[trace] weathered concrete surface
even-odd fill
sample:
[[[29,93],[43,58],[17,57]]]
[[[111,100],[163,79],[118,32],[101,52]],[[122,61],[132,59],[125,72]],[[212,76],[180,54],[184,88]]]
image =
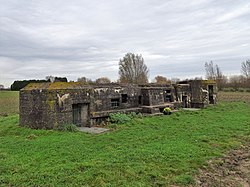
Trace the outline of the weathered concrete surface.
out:
[[[109,129],[96,127],[78,127],[78,129],[79,131],[93,134],[98,134],[103,133],[109,131]]]

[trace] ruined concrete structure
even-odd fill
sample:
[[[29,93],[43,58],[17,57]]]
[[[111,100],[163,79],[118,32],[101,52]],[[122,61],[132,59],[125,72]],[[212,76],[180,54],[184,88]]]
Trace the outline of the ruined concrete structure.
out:
[[[123,112],[138,112],[150,114],[160,113],[166,107],[176,108],[181,107],[197,107],[201,108],[207,106],[207,105],[216,103],[216,85],[214,81],[206,80],[194,80],[192,81],[184,81],[177,84],[169,85],[154,85],[156,84],[138,85],[108,84],[98,85],[87,85],[77,82],[34,83],[28,85],[20,91],[20,125],[38,129],[53,129],[64,124],[75,124],[78,126],[94,126],[106,120],[110,113]]]

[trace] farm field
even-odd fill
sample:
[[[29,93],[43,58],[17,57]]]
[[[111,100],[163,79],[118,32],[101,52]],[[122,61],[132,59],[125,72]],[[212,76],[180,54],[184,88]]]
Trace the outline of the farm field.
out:
[[[250,92],[219,92],[218,95],[218,101],[221,102],[230,102],[241,101],[250,103]]]
[[[19,92],[17,91],[0,91],[0,116],[4,116],[12,114],[17,114],[19,111]]]
[[[243,102],[232,102],[228,103],[221,103],[216,106],[211,106],[205,109],[198,111],[181,111],[169,116],[148,117],[141,119],[136,119],[128,124],[112,126],[113,130],[105,134],[93,135],[77,132],[66,132],[39,130],[35,130],[24,128],[18,126],[18,115],[12,115],[5,117],[0,117],[0,186],[153,186],[184,185],[194,185],[196,176],[199,168],[206,168],[208,160],[220,157],[229,150],[240,146],[250,141],[250,105]]]

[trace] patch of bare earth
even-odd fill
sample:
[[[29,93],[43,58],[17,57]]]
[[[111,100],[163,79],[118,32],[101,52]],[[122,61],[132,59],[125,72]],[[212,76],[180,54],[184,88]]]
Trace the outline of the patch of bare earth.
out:
[[[250,145],[246,145],[248,146],[241,146],[239,149],[230,151],[227,155],[221,158],[218,158],[213,160],[208,163],[208,167],[205,168],[207,169],[202,169],[199,174],[196,178],[196,186],[203,187],[218,187],[231,186],[236,187],[240,186],[245,187],[249,187],[250,185]]]

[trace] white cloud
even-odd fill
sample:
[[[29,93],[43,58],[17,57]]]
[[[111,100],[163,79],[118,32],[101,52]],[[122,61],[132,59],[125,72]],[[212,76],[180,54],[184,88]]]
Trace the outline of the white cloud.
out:
[[[118,61],[128,52],[138,53],[142,55],[150,70],[150,79],[159,74],[168,77],[196,77],[204,74],[204,62],[212,60],[218,64],[224,73],[239,73],[241,62],[250,58],[250,38],[249,11],[250,5],[248,0],[223,0],[219,1],[209,0],[193,0],[189,1],[179,0],[160,0],[156,1],[148,0],[136,1],[128,0],[124,1],[120,0],[101,1],[93,0],[55,1],[45,0],[41,1],[37,0],[30,1],[22,0],[1,0],[0,12],[0,82],[8,86],[16,79],[24,79],[43,78],[47,75],[66,76],[75,80],[79,77],[85,76],[94,79],[105,75],[115,81],[118,77]]]
[[[244,5],[238,7],[234,7],[233,10],[228,12],[221,16],[217,19],[217,22],[220,22],[218,23],[222,22],[231,21],[229,20],[235,19],[241,16],[246,14],[250,15],[250,3],[246,4],[242,4]]]

